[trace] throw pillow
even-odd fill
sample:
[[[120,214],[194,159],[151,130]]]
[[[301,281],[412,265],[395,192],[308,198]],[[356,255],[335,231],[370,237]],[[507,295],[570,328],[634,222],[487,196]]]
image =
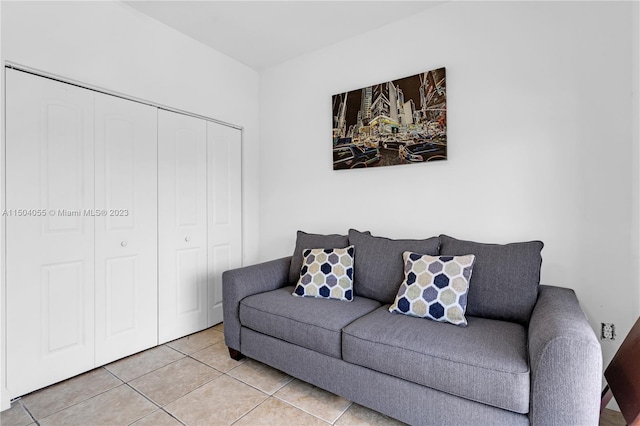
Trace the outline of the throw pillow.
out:
[[[467,321],[464,315],[467,305],[467,294],[473,266],[475,259],[475,255],[457,256],[431,256],[408,252],[404,252],[403,256],[405,264],[405,278],[399,290],[394,302],[389,308],[390,312],[404,314],[467,327]]]
[[[294,296],[336,299],[348,301],[353,301],[353,273],[354,247],[350,246],[342,249],[308,249],[303,251],[303,265],[299,274],[299,279],[293,293]]]
[[[441,246],[439,255],[457,255],[471,253],[476,256],[469,292],[467,315],[510,321],[524,324],[528,322],[537,299],[542,259],[541,252],[544,245],[541,241],[521,242],[502,245],[496,244],[489,244],[460,240],[444,235],[440,235]]]
[[[403,252],[408,251],[431,255],[439,255],[439,237],[434,237],[421,240],[397,240],[381,237],[376,237],[350,228],[349,233],[349,244],[354,245],[357,253],[354,266],[354,291],[356,295],[373,299],[385,304],[393,303],[395,296],[402,281],[404,272]]]
[[[303,261],[303,252],[304,250],[316,247],[329,248],[343,248],[349,245],[348,237],[344,235],[333,234],[329,235],[315,234],[306,233],[302,231],[297,231],[296,243],[291,262],[289,276],[289,283],[294,285],[299,279]]]

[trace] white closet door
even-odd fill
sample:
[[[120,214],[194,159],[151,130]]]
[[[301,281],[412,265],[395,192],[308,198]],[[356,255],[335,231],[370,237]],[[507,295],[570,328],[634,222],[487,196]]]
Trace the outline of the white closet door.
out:
[[[12,395],[18,396],[93,368],[94,362],[94,219],[83,212],[94,207],[93,92],[10,69],[6,73],[6,206],[9,215],[6,219],[7,343],[7,386]]]
[[[230,127],[207,121],[208,189],[208,299],[208,323],[209,327],[223,321],[222,301],[222,272],[229,269],[240,267],[242,262],[242,245],[241,156],[241,131]]]
[[[206,122],[196,118],[162,110],[158,110],[158,204],[159,252],[159,344],[207,328],[207,253],[206,130]]]
[[[153,107],[103,94],[95,93],[95,184],[96,220],[95,228],[96,260],[96,365],[101,365],[153,346],[157,344],[157,111]]]

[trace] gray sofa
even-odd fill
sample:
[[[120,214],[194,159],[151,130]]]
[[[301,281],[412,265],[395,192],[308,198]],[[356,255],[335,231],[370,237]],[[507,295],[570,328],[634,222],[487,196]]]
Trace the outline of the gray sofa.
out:
[[[423,240],[391,240],[350,229],[349,235],[318,235],[299,232],[293,256],[225,272],[223,278],[225,341],[233,358],[246,356],[267,364],[292,376],[409,424],[420,425],[518,425],[523,424],[598,425],[602,367],[601,347],[571,289],[539,285],[542,242],[533,242],[498,245],[458,240],[445,235]],[[404,276],[403,251],[437,255],[474,254],[476,259],[468,289],[465,327],[388,312]],[[351,302],[317,298],[292,296],[302,262],[302,249],[338,247],[355,246],[353,288],[355,296]]]

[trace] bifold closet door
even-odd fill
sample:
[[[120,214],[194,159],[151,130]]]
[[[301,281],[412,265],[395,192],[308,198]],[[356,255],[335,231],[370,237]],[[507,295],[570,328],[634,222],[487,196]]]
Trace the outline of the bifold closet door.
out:
[[[207,178],[206,121],[192,117],[158,109],[158,206],[159,314],[159,344],[207,328]]]
[[[146,105],[103,94],[95,93],[95,232],[96,322],[95,327],[96,365],[102,365],[123,357],[157,345],[157,109]]]
[[[242,263],[242,205],[241,196],[242,192],[241,183],[241,131],[231,127],[212,122],[207,122],[208,208],[208,292],[209,303],[208,314],[208,323],[209,327],[223,321],[222,302],[222,273],[226,270],[240,267]]]
[[[87,90],[15,70],[6,69],[6,285],[7,387],[12,395],[18,396],[93,368],[94,364],[94,220],[83,213],[94,208],[93,93]]]

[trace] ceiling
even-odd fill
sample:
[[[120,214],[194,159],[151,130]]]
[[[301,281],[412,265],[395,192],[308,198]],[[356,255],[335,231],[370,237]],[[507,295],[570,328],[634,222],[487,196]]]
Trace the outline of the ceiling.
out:
[[[438,5],[444,1],[272,1],[176,1],[139,0],[124,2],[131,7],[235,59],[258,71],[360,34],[364,33]]]

